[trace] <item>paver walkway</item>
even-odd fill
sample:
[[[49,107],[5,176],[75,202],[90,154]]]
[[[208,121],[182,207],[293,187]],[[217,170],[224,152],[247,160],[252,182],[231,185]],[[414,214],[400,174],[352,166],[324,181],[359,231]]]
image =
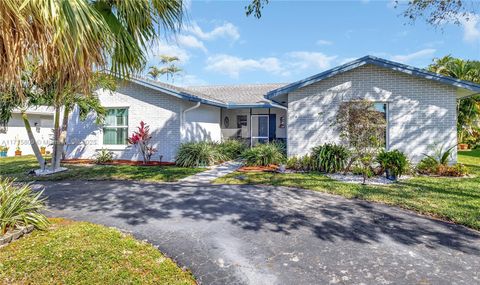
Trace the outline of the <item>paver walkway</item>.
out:
[[[297,284],[480,284],[480,234],[464,227],[428,218],[398,208],[304,190],[280,187],[239,185],[217,185],[185,183],[167,184],[151,184],[126,181],[100,181],[82,182],[68,182],[44,183],[51,215],[94,222],[131,231],[137,238],[145,239],[158,246],[160,250],[191,270],[201,284],[279,284],[284,285]]]
[[[242,166],[242,162],[238,161],[229,161],[218,165],[214,166],[210,169],[188,177],[179,180],[180,183],[209,183],[218,178],[226,175],[235,171]]]

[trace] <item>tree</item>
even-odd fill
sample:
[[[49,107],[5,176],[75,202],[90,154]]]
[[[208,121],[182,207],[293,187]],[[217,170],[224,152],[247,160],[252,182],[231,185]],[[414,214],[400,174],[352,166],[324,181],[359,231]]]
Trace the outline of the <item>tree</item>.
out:
[[[469,20],[478,10],[479,3],[474,1],[456,0],[412,0],[408,2],[407,8],[403,12],[404,17],[414,21],[419,18],[424,18],[426,22],[434,26],[438,26],[446,22],[452,22],[459,25],[462,21]],[[400,1],[396,0],[396,7],[400,7]]]
[[[176,75],[182,71],[183,70],[174,64],[179,61],[179,58],[175,56],[161,55],[160,56],[160,62],[165,66],[161,67],[151,66],[148,73],[147,73],[153,80],[157,80],[158,77],[162,75],[166,75],[166,78],[168,82],[169,78],[171,78],[173,82],[173,80],[175,75]]]
[[[150,43],[158,38],[160,31],[177,31],[181,23],[183,14],[183,0],[139,0],[135,1],[105,0],[3,0],[0,5],[0,79],[0,92],[9,93],[23,100],[28,100],[24,93],[22,75],[32,61],[38,62],[37,68],[31,79],[38,86],[52,86],[48,89],[53,92],[51,104],[55,109],[54,132],[53,170],[57,167],[62,147],[60,116],[67,97],[73,94],[92,94],[91,83],[95,70],[108,69],[119,77],[128,76],[132,73],[143,70],[145,63],[145,52]]]
[[[260,19],[262,15],[262,11],[265,5],[269,3],[269,0],[252,0],[249,5],[248,4],[245,8],[247,17],[248,15],[249,17],[252,13],[256,18]]]
[[[372,165],[379,150],[385,143],[385,135],[384,130],[386,123],[383,113],[376,111],[372,102],[365,100],[356,100],[341,103],[334,124],[339,130],[341,139],[352,149],[352,157],[347,169],[349,169],[354,162],[358,162],[362,170],[364,185],[369,175],[372,171]]]
[[[153,80],[157,80],[157,79],[162,73],[160,69],[158,67],[154,66],[150,66],[149,69],[148,75],[150,75],[151,76]]]
[[[140,0],[134,1],[106,0],[3,0],[0,5],[0,75],[0,89],[7,90],[15,86],[19,97],[23,94],[21,75],[32,58],[39,61],[38,71],[33,77],[38,84],[49,83],[54,77],[59,93],[68,88],[75,92],[88,91],[90,78],[95,69],[109,69],[120,76],[127,76],[132,73],[143,69],[145,62],[145,51],[151,41],[158,39],[158,35],[162,30],[176,31],[181,23],[183,12],[183,0]]]
[[[156,151],[154,147],[150,145],[150,141],[152,137],[150,133],[150,127],[145,123],[142,120],[139,127],[137,127],[137,131],[134,131],[130,138],[128,138],[128,143],[133,145],[137,147],[142,155],[143,159],[143,163],[147,163],[150,161],[151,157]]]
[[[459,142],[464,143],[468,142],[469,139],[473,139],[475,144],[478,139],[479,138],[474,135],[480,133],[480,127],[479,123],[480,117],[480,95],[470,97],[461,99],[457,101],[457,129]],[[452,57],[449,55],[442,58],[435,59],[433,64],[428,67],[429,70],[440,74],[464,80],[480,83],[480,61],[468,61]]]

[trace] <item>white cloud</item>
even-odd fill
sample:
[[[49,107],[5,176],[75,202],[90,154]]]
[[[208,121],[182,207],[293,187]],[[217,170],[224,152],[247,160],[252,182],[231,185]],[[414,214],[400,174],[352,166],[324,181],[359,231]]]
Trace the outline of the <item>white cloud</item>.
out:
[[[332,41],[320,39],[321,40],[319,40],[315,43],[318,45],[332,45],[333,43]]]
[[[405,63],[409,62],[416,59],[428,57],[432,57],[433,55],[436,51],[435,49],[428,48],[416,52],[404,55],[395,55],[390,58],[394,61]]]
[[[207,52],[207,50],[203,42],[199,40],[195,37],[191,35],[179,35],[177,38],[178,42],[180,46],[189,48],[198,49],[202,50],[203,52]]]
[[[157,57],[161,55],[175,56],[179,58],[179,60],[180,64],[184,64],[188,62],[190,58],[190,55],[187,50],[184,49],[175,44],[171,44],[160,41],[157,42],[157,43],[152,46],[151,51],[153,55]]]
[[[185,75],[176,77],[175,78],[174,84],[178,86],[193,86],[206,85],[209,83],[208,82],[194,75],[188,74]]]
[[[480,39],[480,31],[479,26],[480,20],[480,16],[475,14],[470,13],[464,18],[459,19],[459,21],[463,28],[464,33],[463,36],[464,41],[469,42],[473,42],[479,39]]]
[[[240,34],[238,28],[231,23],[227,22],[222,25],[214,28],[214,29],[208,32],[203,31],[199,26],[195,23],[187,28],[187,31],[193,34],[199,38],[203,40],[213,40],[219,38],[228,38],[235,41],[240,38]]]
[[[277,74],[280,74],[284,72],[283,68],[281,66],[279,59],[274,57],[270,57],[257,59],[246,59],[234,56],[224,54],[220,54],[208,58],[207,63],[206,70],[213,71],[228,75],[233,78],[238,78],[242,71],[255,71],[260,70]]]
[[[301,72],[306,70],[310,70],[313,72],[319,72],[331,67],[333,62],[338,56],[328,56],[319,52],[296,51],[292,52],[286,53],[279,57],[243,58],[225,54],[221,54],[209,57],[206,62],[206,70],[212,71],[228,75],[233,78],[238,78],[242,72],[251,71],[261,71],[283,76],[288,76],[296,72]]]
[[[293,52],[287,53],[287,56],[292,59],[289,64],[296,68],[303,69],[307,69],[324,70],[330,67],[333,60],[337,59],[337,56],[328,56],[322,53],[318,52],[297,51]]]

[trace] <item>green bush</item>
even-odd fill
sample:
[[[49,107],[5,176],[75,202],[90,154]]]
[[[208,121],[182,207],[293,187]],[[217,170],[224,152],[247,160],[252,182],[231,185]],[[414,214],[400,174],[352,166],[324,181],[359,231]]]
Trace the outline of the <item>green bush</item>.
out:
[[[176,163],[178,166],[185,167],[193,167],[208,166],[213,165],[222,161],[226,160],[224,156],[220,153],[214,143],[208,142],[191,142],[187,143],[181,144],[179,150],[177,154]]]
[[[350,156],[350,153],[346,147],[340,145],[330,144],[325,144],[313,148],[311,157],[312,161],[312,166],[314,170],[321,171],[329,173],[334,173],[342,170],[345,168],[347,161]]]
[[[313,166],[312,165],[312,157],[309,155],[303,155],[305,156],[297,157],[295,156],[291,157],[287,160],[286,167],[293,170],[300,171],[308,171],[312,170]]]
[[[377,156],[376,160],[380,165],[383,171],[382,172],[388,169],[392,172],[393,175],[399,177],[404,174],[408,171],[409,164],[408,160],[406,156],[402,151],[396,150],[388,151],[382,150]]]
[[[103,148],[95,154],[95,163],[98,164],[103,164],[108,163],[113,161],[113,153],[110,151],[104,148]]]
[[[263,144],[260,144],[256,146],[246,150],[241,156],[246,160],[246,165],[251,166],[267,166],[273,164],[280,164],[285,161],[284,144],[278,143],[267,143]]]
[[[49,224],[48,219],[40,211],[44,210],[45,208],[44,200],[41,198],[42,192],[33,192],[29,184],[25,184],[20,186],[14,185],[13,180],[8,178],[2,179],[0,177],[0,234],[5,234],[8,230],[12,230],[19,227],[23,227],[31,225],[39,229],[45,229]]]
[[[244,151],[245,151],[247,147],[245,143],[239,140],[229,139],[231,140],[226,140],[216,145],[216,147],[218,151],[221,155],[223,155],[226,160],[231,160],[239,158]]]

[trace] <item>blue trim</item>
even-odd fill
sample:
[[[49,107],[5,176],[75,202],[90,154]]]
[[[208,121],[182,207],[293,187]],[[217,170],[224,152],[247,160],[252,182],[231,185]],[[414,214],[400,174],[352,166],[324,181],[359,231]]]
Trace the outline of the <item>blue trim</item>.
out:
[[[265,98],[270,99],[277,96],[291,92],[295,90],[312,84],[364,65],[370,64],[398,71],[415,76],[458,87],[477,92],[480,92],[480,85],[472,82],[456,79],[451,77],[445,76],[422,69],[391,61],[368,55],[358,59],[304,79],[287,85],[283,87],[270,91],[265,96]]]

